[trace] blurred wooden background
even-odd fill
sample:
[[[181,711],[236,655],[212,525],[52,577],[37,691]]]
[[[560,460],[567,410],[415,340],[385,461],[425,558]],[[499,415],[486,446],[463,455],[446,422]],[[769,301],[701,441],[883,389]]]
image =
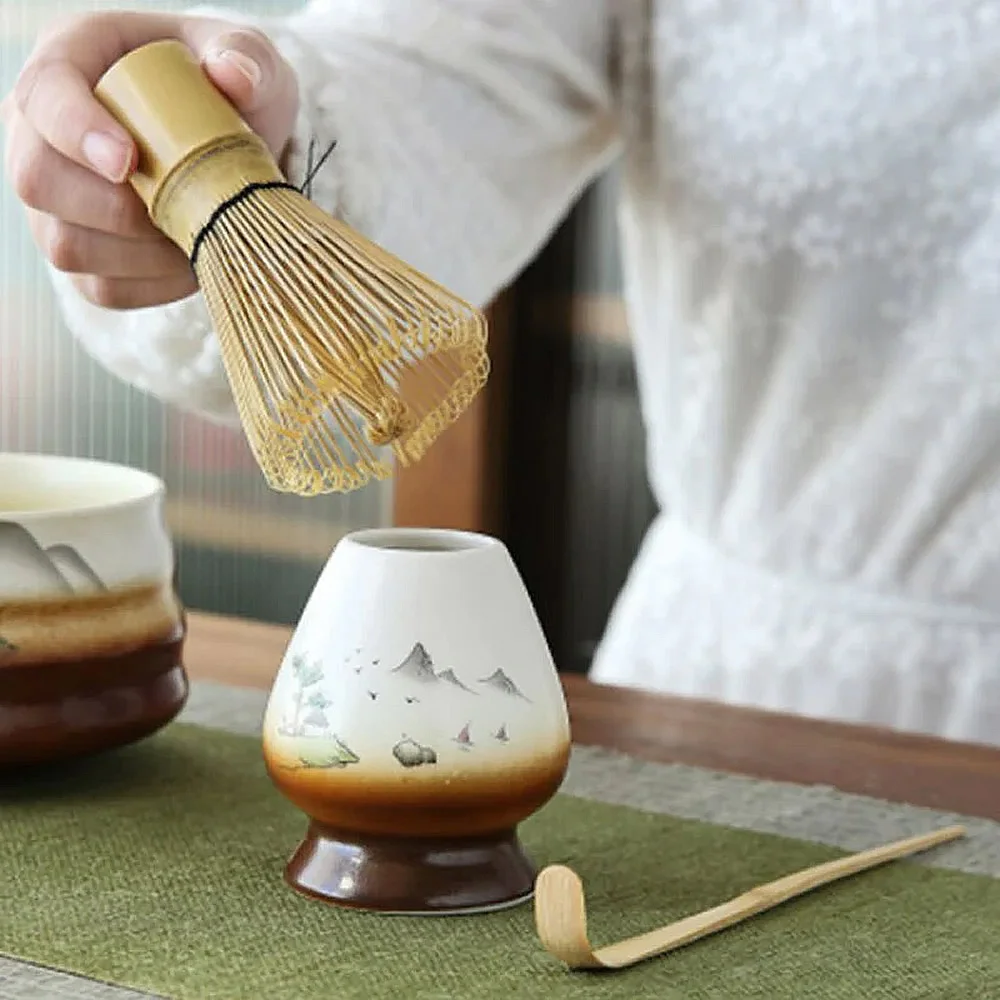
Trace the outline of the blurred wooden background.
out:
[[[621,290],[615,204],[617,180],[611,173],[587,191],[543,252],[491,308],[493,377],[475,407],[437,443],[425,460],[396,479],[349,496],[305,500],[272,494],[261,481],[241,435],[176,412],[109,376],[73,343],[55,312],[46,275],[13,195],[5,185],[0,193],[0,449],[84,455],[137,465],[164,477],[169,489],[168,518],[177,543],[181,596],[190,607],[285,623],[294,623],[328,552],[345,531],[390,523],[473,528],[497,534],[508,543],[525,577],[561,667],[583,672],[654,508],[644,477],[645,445]],[[0,90],[7,91],[29,51],[39,28],[58,13],[117,6],[172,10],[179,5],[152,0],[113,4],[73,0],[0,0]],[[238,8],[269,13],[294,9],[300,0],[241,0]]]

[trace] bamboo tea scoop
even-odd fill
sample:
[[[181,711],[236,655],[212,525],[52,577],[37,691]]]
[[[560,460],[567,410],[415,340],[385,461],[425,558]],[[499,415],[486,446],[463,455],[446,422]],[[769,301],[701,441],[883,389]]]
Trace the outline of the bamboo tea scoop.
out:
[[[535,904],[536,929],[545,949],[572,969],[619,969],[676,949],[729,927],[829,883],[964,836],[965,827],[953,826],[944,829],[881,846],[809,868],[756,887],[725,903],[652,931],[594,950],[587,936],[586,902],[582,883],[577,874],[565,866],[555,865],[545,868],[536,879]]]

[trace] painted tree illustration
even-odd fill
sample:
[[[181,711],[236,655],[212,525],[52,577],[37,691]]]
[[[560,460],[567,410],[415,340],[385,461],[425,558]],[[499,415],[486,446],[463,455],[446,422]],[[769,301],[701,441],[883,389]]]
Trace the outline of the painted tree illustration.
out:
[[[333,702],[325,696],[322,691],[314,690],[309,695],[304,705],[308,709],[303,720],[303,724],[326,730],[330,727],[325,711]]]
[[[309,663],[303,655],[297,653],[292,659],[291,665],[293,674],[297,683],[292,730],[296,735],[300,735],[302,731],[301,717],[308,689],[323,679],[322,665],[320,661]],[[312,692],[321,696],[321,692]]]

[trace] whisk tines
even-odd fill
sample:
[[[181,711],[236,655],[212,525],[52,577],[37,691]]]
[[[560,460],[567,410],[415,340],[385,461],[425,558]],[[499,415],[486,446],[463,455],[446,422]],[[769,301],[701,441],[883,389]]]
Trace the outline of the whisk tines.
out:
[[[425,277],[389,258],[385,253],[290,191],[269,191],[267,205],[249,198],[217,225],[198,259],[198,280],[215,313],[224,361],[249,441],[267,479],[301,495],[356,489],[368,480],[390,477],[394,468],[382,450],[389,447],[392,461],[405,465],[419,460],[433,441],[467,406],[488,378],[487,331],[481,315]],[[279,220],[294,220],[294,227],[279,227]]]

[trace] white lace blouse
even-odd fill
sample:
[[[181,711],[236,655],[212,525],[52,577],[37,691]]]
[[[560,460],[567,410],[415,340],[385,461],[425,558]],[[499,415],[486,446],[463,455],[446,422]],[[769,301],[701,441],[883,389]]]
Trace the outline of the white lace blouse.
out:
[[[616,7],[600,0],[317,0],[295,17],[261,22],[300,73],[304,100],[298,138],[338,139],[337,152],[313,191],[317,200],[457,291],[484,303],[531,258],[582,188],[616,156],[625,168],[621,218],[627,297],[648,435],[648,471],[662,509],[621,596],[592,672],[601,681],[1000,744],[1000,3],[993,0],[622,0]],[[234,420],[232,403],[201,299],[122,314],[91,307],[54,274],[68,324],[86,348],[112,372],[164,399],[220,420]]]

